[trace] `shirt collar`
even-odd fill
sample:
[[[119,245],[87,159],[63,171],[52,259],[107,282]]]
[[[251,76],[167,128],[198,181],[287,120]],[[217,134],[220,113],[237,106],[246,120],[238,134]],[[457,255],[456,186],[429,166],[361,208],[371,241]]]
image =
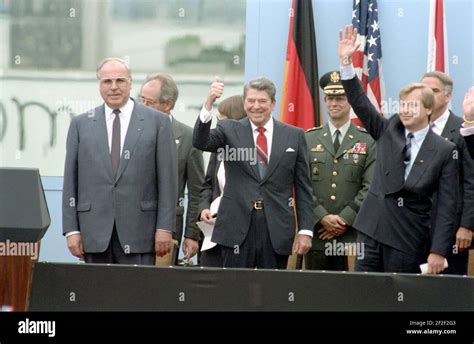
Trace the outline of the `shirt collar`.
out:
[[[445,109],[447,110],[438,118],[434,121],[432,123],[434,126],[442,132],[448,120],[450,112],[449,113],[449,109]]]
[[[345,136],[350,126],[351,122],[350,118],[346,123],[339,128],[337,128],[334,125],[331,121],[328,121],[329,128],[331,135],[332,138],[334,138],[335,132],[338,129],[339,129],[340,133],[340,137],[341,143]]]
[[[413,133],[414,137],[413,139],[417,142],[421,142],[424,140],[430,129],[430,127],[428,124],[426,127]],[[407,139],[409,132],[406,128],[405,131],[405,138]]]
[[[129,98],[126,104],[120,108],[119,109],[124,116],[131,116],[134,106],[134,101],[130,98]],[[114,109],[110,108],[105,102],[105,112],[106,118],[113,116],[113,113]]]
[[[270,117],[270,118],[267,122],[263,127],[265,128],[267,133],[272,134],[273,129],[274,125],[273,117]],[[258,128],[250,119],[250,123],[252,128],[252,132],[255,132]]]

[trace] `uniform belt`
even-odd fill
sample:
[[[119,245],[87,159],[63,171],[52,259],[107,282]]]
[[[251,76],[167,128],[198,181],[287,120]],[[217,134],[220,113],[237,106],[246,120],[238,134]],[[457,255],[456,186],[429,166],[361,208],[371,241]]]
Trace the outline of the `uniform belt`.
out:
[[[257,200],[259,201],[255,201],[253,205],[254,209],[258,210],[262,210],[263,208],[263,201],[261,200]]]

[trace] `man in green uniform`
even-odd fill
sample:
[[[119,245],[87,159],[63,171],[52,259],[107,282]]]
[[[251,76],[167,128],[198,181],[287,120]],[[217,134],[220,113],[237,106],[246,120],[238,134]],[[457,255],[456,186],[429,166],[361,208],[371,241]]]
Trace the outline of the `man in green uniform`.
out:
[[[356,231],[352,226],[361,205],[364,200],[369,188],[375,166],[376,148],[375,142],[367,132],[351,123],[350,116],[350,107],[340,80],[339,72],[333,71],[325,74],[320,80],[320,85],[325,95],[325,103],[330,122],[320,127],[310,129],[306,132],[313,191],[317,199],[314,213],[316,222],[312,247],[305,258],[306,268],[314,270],[347,270],[347,254],[357,255],[359,259],[363,259],[363,247],[357,247],[348,245],[356,242]]]

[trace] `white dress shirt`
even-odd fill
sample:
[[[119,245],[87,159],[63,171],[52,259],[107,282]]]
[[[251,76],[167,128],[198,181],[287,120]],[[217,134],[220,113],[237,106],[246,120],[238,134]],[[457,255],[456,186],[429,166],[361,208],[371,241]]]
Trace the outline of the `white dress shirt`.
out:
[[[354,69],[352,64],[345,66],[340,66],[340,74],[341,80],[349,80],[353,78],[356,74],[355,69]]]
[[[210,211],[212,216],[217,215],[220,204],[222,198],[225,185],[225,165],[223,160],[219,165],[219,167],[217,171],[217,179],[220,192],[220,195],[213,200],[210,205]]]
[[[405,168],[405,180],[406,180],[410,172],[415,160],[418,153],[424,140],[430,129],[429,125],[424,128],[415,132],[413,132],[414,137],[411,139],[410,162]],[[406,128],[405,131],[405,136],[406,140],[409,133],[409,132]]]
[[[264,126],[265,130],[264,134],[267,140],[267,160],[268,164],[270,163],[271,151],[274,126],[274,122],[273,117],[271,117]],[[258,128],[251,120],[250,122],[252,130],[254,143],[255,147],[257,146],[257,137],[259,134]]]
[[[120,129],[121,127],[120,134],[120,154],[122,155],[124,143],[131,117],[134,107],[134,103],[132,99],[129,99],[125,105],[119,109],[120,111],[119,118],[120,116]],[[106,122],[108,139],[109,147],[109,152],[110,154],[112,143],[112,138],[113,122],[115,118],[115,114],[113,113],[114,109],[110,108],[106,103],[105,105],[105,118]]]
[[[445,127],[449,117],[449,109],[445,109],[447,110],[438,118],[435,121],[431,122],[432,126],[431,127],[432,131],[438,135],[441,136],[442,133]]]
[[[463,136],[467,136],[474,135],[474,126],[470,126],[472,127],[466,127],[460,128],[460,134]],[[464,127],[464,124],[463,125]]]

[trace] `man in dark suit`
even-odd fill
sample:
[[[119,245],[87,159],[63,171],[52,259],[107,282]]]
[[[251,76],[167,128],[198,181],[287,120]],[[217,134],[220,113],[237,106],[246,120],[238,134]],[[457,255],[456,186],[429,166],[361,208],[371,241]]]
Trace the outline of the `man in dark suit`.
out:
[[[208,97],[194,128],[193,144],[196,148],[207,151],[218,152],[225,161],[225,172],[226,182],[213,234],[212,241],[222,246],[224,267],[261,268],[286,268],[288,257],[292,251],[300,255],[306,254],[311,246],[314,204],[309,173],[306,143],[303,130],[282,123],[272,118],[271,113],[275,106],[275,85],[269,80],[262,77],[251,81],[244,87],[244,108],[248,117],[239,121],[233,120],[220,121],[215,129],[210,130],[212,104],[222,95],[224,84],[216,80],[211,87]],[[294,242],[296,223],[294,207],[295,204],[299,231]]]
[[[452,241],[453,248],[447,257],[448,267],[444,273],[451,274],[458,274],[462,275],[467,274],[469,254],[469,247],[471,246],[474,224],[474,161],[470,156],[464,139],[460,134],[460,130],[463,120],[448,109],[452,97],[453,81],[449,76],[442,72],[432,71],[424,74],[421,81],[433,91],[434,97],[434,104],[433,111],[430,118],[432,131],[443,138],[452,142],[456,145],[459,154],[458,158],[460,162],[459,175],[459,182],[460,180],[458,203],[456,208],[458,217],[456,234]],[[436,213],[434,210],[432,219],[434,222]],[[432,207],[436,210],[436,201]],[[435,225],[433,222],[432,226],[434,229]]]
[[[176,148],[171,132],[171,125],[167,116],[135,102],[130,96],[132,81],[129,68],[124,60],[109,57],[100,63],[97,71],[100,93],[105,103],[89,112],[74,117],[71,122],[67,139],[63,194],[63,232],[67,239],[68,248],[74,256],[85,259],[87,263],[109,263],[154,265],[155,253],[161,257],[170,251],[173,233],[175,229],[177,185]]]
[[[463,103],[463,107],[464,119],[463,127],[460,134],[464,136],[467,146],[467,150],[468,149],[472,159],[474,159],[474,87],[471,87],[466,93]]]
[[[199,193],[204,180],[204,167],[202,151],[195,149],[192,145],[192,141],[193,129],[181,122],[172,116],[171,112],[175,105],[179,94],[177,86],[173,78],[169,75],[161,73],[157,73],[147,77],[140,91],[140,98],[143,104],[151,107],[168,115],[170,119],[177,150],[178,166],[178,197],[175,238],[180,246],[183,231],[184,197],[186,185],[188,190],[188,200],[186,218],[186,224],[184,234],[185,238],[182,247],[185,259],[189,259],[198,252],[200,233],[199,229],[196,224],[196,220],[198,216]]]
[[[357,261],[355,266],[358,271],[374,271],[418,273],[428,254],[428,273],[440,274],[445,268],[445,258],[451,250],[451,242],[455,232],[456,212],[453,206],[457,201],[459,180],[457,152],[455,145],[433,133],[429,127],[429,119],[434,103],[434,97],[431,89],[422,84],[411,84],[400,91],[400,114],[387,119],[380,115],[365,94],[352,66],[352,57],[358,47],[357,41],[357,30],[350,25],[340,32],[339,43],[339,54],[341,69],[341,78],[349,103],[377,144],[377,160],[373,180],[366,198],[353,225],[360,232],[357,240],[364,244],[365,258]],[[436,192],[438,197],[438,207],[434,225],[431,229],[432,197]],[[430,230],[433,235],[430,242]]]

